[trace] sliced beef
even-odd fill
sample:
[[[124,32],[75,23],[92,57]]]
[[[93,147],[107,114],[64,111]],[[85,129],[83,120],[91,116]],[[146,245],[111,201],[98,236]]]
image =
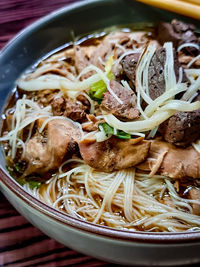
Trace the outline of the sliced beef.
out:
[[[104,95],[103,102],[102,100],[101,107],[104,109],[110,112],[114,115],[120,118],[124,119],[131,120],[135,119],[139,117],[139,111],[137,108],[134,96],[134,92],[124,87],[119,83],[111,79],[110,84],[110,86],[113,91],[119,98],[123,103],[124,104],[119,103],[117,99],[112,96],[108,90]]]
[[[80,139],[81,136],[79,128],[75,126],[75,125],[68,121],[62,120],[51,120],[48,124],[44,132],[41,134],[38,132],[30,139],[26,145],[25,155],[25,159],[28,163],[27,171],[26,169],[25,174],[26,175],[33,173],[37,173],[41,174],[55,169],[60,166],[64,158],[70,158],[75,151],[77,147],[77,143]]]
[[[85,49],[82,47],[77,45],[77,46],[74,47],[74,55],[75,67],[77,71],[78,74],[85,68],[89,65],[89,58],[86,53]]]
[[[137,64],[139,60],[140,54],[141,53],[135,53],[128,55],[124,57],[121,61],[123,72],[126,76],[132,83],[134,85],[135,85],[136,71]]]
[[[194,188],[194,187],[189,190],[188,195],[189,199],[199,201],[200,203],[200,189]],[[198,215],[200,215],[200,204],[194,203],[191,204],[193,210],[193,214]]]
[[[149,153],[147,160],[143,163],[136,167],[142,170],[147,171],[152,171],[156,166],[157,170],[157,173],[168,177],[180,179],[189,177],[194,178],[200,178],[200,154],[191,146],[184,148],[179,148],[169,143],[162,141],[156,140],[152,140]]]
[[[163,137],[167,142],[172,143],[178,146],[186,146],[190,144],[200,137],[200,109],[198,109],[198,110],[190,112],[179,112],[177,113],[173,116],[163,123],[161,125],[159,129]]]
[[[150,97],[154,100],[165,92],[165,85],[164,70],[164,66],[166,58],[166,53],[164,48],[161,48],[156,51],[151,60],[149,67],[148,75],[149,87],[149,93]]]
[[[109,40],[107,36],[107,38],[105,37],[103,41],[97,46],[95,50],[91,56],[91,64],[93,64],[104,71],[105,66],[101,63],[104,62],[104,63],[109,59],[107,58],[111,55],[113,47],[114,47],[112,43]]]
[[[58,97],[60,98],[55,98],[52,103],[52,110],[54,115],[57,116],[65,116],[73,120],[74,121],[82,122],[86,120],[86,115],[88,111],[88,101],[86,105],[86,100],[83,101],[85,101],[84,104],[81,102],[76,102],[73,100],[69,98],[63,97]]]
[[[200,41],[198,37],[194,32],[195,27],[191,24],[187,24],[180,21],[174,20],[173,19],[171,23],[161,22],[158,25],[157,32],[158,40],[162,45],[166,42],[170,42],[169,41],[173,42],[174,47],[177,49],[177,47],[184,43],[192,42],[193,43],[199,43]],[[187,54],[192,54],[196,55],[198,52],[197,48],[191,47],[187,47],[182,50]]]
[[[166,58],[166,52],[164,48],[161,48],[157,49],[152,58],[149,67],[148,75],[149,87],[149,91],[150,97],[154,100],[165,92],[165,83],[164,70],[164,66]],[[177,82],[178,81],[179,75],[179,70],[180,64],[178,61],[177,55],[174,50],[174,69],[176,77]],[[186,82],[187,80],[185,73],[183,71],[183,78],[182,82]]]
[[[101,142],[97,142],[94,140],[83,140],[79,143],[79,147],[81,155],[86,163],[90,166],[98,170],[109,172],[122,169],[131,167],[143,161],[147,156],[149,149],[150,144],[148,141],[144,141],[142,137],[135,139],[125,140],[119,139],[113,136],[105,141]]]

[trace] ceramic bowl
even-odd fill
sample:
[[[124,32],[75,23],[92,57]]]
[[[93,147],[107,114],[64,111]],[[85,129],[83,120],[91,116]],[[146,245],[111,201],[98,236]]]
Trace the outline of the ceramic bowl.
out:
[[[189,264],[200,262],[200,232],[174,233],[152,233],[124,231],[96,225],[73,218],[58,211],[46,205],[25,192],[21,186],[15,182],[13,178],[9,175],[5,167],[5,163],[2,150],[0,156],[0,185],[3,193],[16,209],[34,225],[46,234],[63,244],[77,251],[100,259],[119,264],[142,266],[169,266]],[[109,0],[105,1],[101,0],[97,1],[82,1],[72,5],[62,8],[39,20],[18,34],[0,53],[0,106],[2,110],[10,93],[15,86],[15,81],[25,69],[35,64],[38,60],[51,51],[56,48],[63,45],[70,40],[70,33],[72,28],[76,35],[82,35],[96,30],[115,25],[120,25],[138,22],[153,22],[161,20],[165,21],[169,21],[174,18],[180,18],[187,22],[199,23],[187,18],[181,17],[175,14],[147,6],[136,2],[132,0]]]

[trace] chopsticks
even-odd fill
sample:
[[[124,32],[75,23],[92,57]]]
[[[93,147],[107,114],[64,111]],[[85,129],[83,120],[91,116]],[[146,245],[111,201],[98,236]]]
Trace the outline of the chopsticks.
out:
[[[153,6],[170,11],[178,13],[182,15],[188,16],[192,18],[200,20],[200,0],[138,0],[136,1],[140,2]]]

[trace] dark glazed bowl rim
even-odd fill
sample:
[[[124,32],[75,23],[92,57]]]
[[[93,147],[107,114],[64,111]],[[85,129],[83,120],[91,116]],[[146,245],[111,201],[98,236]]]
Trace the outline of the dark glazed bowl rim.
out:
[[[83,231],[89,234],[94,234],[101,237],[105,237],[114,239],[117,241],[128,241],[146,244],[150,243],[157,244],[174,244],[195,243],[200,242],[200,231],[194,232],[168,233],[159,233],[139,232],[135,232],[128,230],[121,230],[98,225],[84,221],[63,213],[47,205],[34,197],[27,192],[11,177],[0,166],[0,179],[3,184],[14,194],[28,205],[57,222],[68,226],[78,230]],[[44,24],[61,15],[72,10],[76,9],[99,2],[104,2],[105,0],[87,0],[75,3],[59,9],[40,19],[35,22],[18,33],[0,52],[0,57],[1,59],[1,54],[6,53],[6,50],[11,47],[16,41],[20,41],[20,37],[27,33],[37,29],[40,25]]]

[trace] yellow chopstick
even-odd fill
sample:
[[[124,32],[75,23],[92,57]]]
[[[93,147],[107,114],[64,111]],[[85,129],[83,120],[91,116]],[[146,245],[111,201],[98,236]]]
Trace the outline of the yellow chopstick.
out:
[[[200,0],[178,0],[181,1],[192,3],[200,6]]]
[[[138,0],[136,1],[140,2],[153,6],[163,9],[181,14],[187,16],[200,20],[200,5],[190,3],[185,1],[177,0]],[[190,0],[188,1],[192,1],[194,0]]]

